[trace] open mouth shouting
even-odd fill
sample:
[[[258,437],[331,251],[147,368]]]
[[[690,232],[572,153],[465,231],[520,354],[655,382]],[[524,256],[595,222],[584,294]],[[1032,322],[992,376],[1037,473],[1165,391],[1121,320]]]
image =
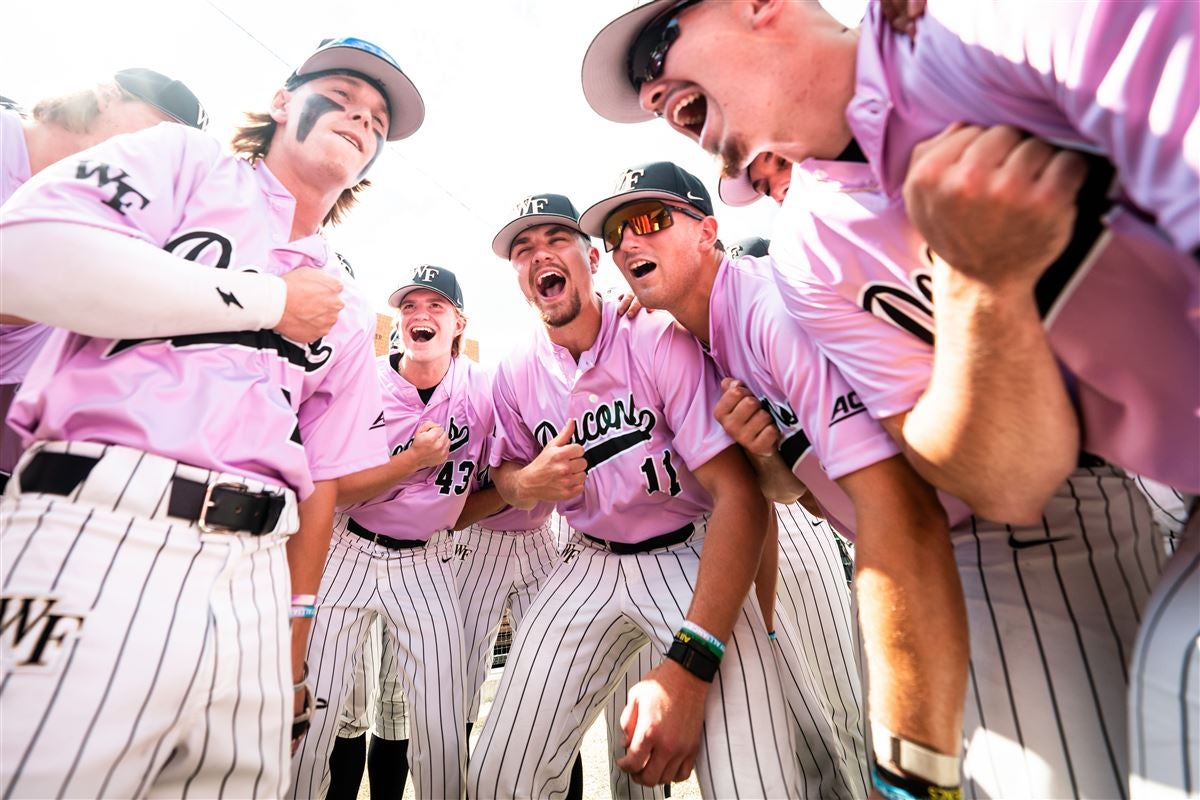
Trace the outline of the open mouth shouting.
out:
[[[537,296],[543,300],[554,300],[559,298],[565,293],[566,283],[566,275],[556,268],[547,268],[538,273],[535,278],[534,285]]]
[[[686,133],[699,141],[708,115],[708,102],[703,92],[696,90],[689,90],[670,98],[667,109],[664,115],[672,126]]]
[[[409,328],[409,335],[414,343],[422,343],[432,341],[436,335],[436,331],[432,327],[424,325],[414,325]]]
[[[638,258],[627,261],[626,268],[633,279],[640,279],[645,277],[657,268],[657,264],[646,259]]]

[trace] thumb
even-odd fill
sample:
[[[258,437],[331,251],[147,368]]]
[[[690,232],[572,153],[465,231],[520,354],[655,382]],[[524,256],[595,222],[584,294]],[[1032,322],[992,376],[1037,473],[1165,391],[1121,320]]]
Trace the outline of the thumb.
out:
[[[416,433],[420,434],[430,430],[435,427],[435,423],[430,420],[425,420],[419,424]]]
[[[624,734],[624,746],[628,749],[631,743],[634,731],[636,730],[637,714],[637,700],[631,691],[627,703],[620,714],[620,726]]]
[[[569,444],[575,429],[575,421],[573,417],[567,420],[562,430],[551,440],[551,444],[560,446]]]

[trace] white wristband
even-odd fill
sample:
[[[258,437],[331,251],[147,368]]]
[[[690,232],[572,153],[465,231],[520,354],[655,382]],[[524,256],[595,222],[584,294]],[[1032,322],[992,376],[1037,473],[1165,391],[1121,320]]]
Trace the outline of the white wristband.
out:
[[[877,763],[894,772],[914,776],[937,786],[946,787],[960,786],[961,782],[961,760],[959,756],[944,754],[897,736],[879,722],[871,721],[873,749]]]

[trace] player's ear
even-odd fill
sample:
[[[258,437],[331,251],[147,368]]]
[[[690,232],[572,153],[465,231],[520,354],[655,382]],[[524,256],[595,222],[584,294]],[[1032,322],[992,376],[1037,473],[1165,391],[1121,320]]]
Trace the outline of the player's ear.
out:
[[[122,92],[120,87],[114,82],[107,82],[96,85],[95,93],[98,109],[102,114],[111,105],[120,101],[122,97]]]
[[[718,237],[718,225],[715,217],[707,216],[701,221],[698,247],[702,252],[706,252],[710,250],[714,247]]]
[[[598,249],[593,246],[589,246],[588,251],[588,259],[590,271],[593,275],[597,273],[600,257]]]
[[[455,337],[463,334],[467,325],[467,318],[460,312],[456,312],[456,318]]]
[[[287,117],[287,103],[292,95],[288,90],[280,88],[275,94],[272,100],[270,114],[271,118],[278,124],[282,124],[286,123]]]
[[[774,23],[782,10],[786,0],[751,0],[750,7],[749,21],[752,28],[760,28]]]

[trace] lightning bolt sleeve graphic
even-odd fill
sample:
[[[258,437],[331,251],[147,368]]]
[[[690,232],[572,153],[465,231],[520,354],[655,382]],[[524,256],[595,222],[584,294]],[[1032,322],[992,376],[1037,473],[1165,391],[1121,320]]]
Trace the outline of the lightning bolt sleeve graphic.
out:
[[[245,309],[232,292],[226,292],[218,288],[216,290],[221,299],[227,307],[232,305],[236,305],[239,308]]]

